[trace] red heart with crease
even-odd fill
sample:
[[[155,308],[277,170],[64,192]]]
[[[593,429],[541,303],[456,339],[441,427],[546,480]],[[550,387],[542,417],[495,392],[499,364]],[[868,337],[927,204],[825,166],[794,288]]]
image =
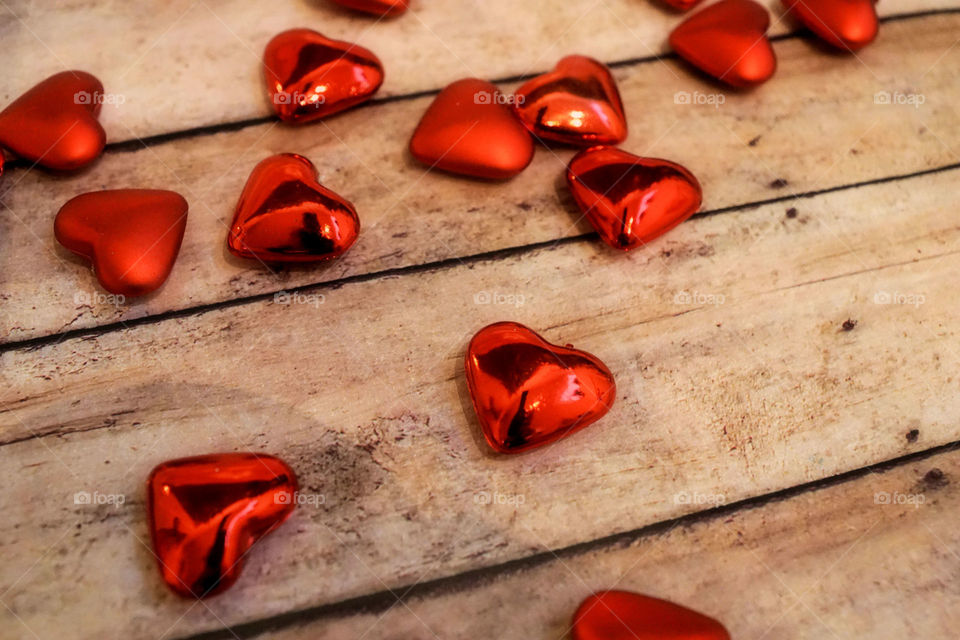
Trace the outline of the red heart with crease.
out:
[[[498,88],[489,82],[477,79],[461,79],[442,90],[424,114],[410,141],[410,152],[422,163],[451,172],[489,179],[504,179],[516,175],[529,165],[534,155],[534,145],[530,134],[503,100]]]
[[[550,344],[529,328],[514,322],[499,322],[483,328],[472,339],[466,352],[465,371],[470,395],[484,435],[491,447],[500,452],[513,453],[530,449],[557,440],[589,425],[607,413],[613,404],[616,394],[616,385],[610,370],[595,356],[568,346],[563,347]]]
[[[770,23],[770,16],[765,8],[752,0],[720,0],[691,16],[674,29],[669,38],[670,45],[681,57],[708,74],[738,88],[744,88],[760,84],[770,78],[776,70],[776,57],[766,34]]]
[[[368,100],[381,85],[384,78],[383,66],[377,56],[367,49],[355,44],[334,40],[308,29],[292,29],[276,36],[267,44],[263,59],[268,90],[274,110],[282,120],[292,123],[309,122],[344,110]]]
[[[150,474],[147,488],[149,525],[154,550],[164,582],[180,596],[196,598],[210,596],[231,587],[240,575],[245,557],[252,546],[284,521],[294,509],[298,487],[294,472],[281,460],[269,455],[250,453],[227,453],[178,459],[159,464]]]
[[[671,602],[631,592],[611,590],[593,594],[583,601],[574,615],[572,630],[572,640],[730,640],[730,635],[721,623],[700,613]]]
[[[879,22],[873,0],[783,0],[785,6],[812,31],[825,41],[837,48],[853,51],[860,49],[874,40],[878,32]]]
[[[408,0],[333,0],[343,6],[359,11],[381,16],[393,16],[401,14],[408,9]]]
[[[86,193],[72,198],[59,210],[54,223],[55,236],[60,244],[71,251],[90,260],[99,283],[109,292],[131,297],[147,294],[159,288],[168,277],[179,252],[186,225],[188,205],[185,199],[175,192],[160,190],[122,189]]]
[[[573,55],[561,59],[554,70],[530,80],[517,90],[515,96],[515,109],[521,119],[537,138],[578,146],[619,143],[627,138],[627,125],[621,98],[614,79],[605,65],[585,56]]]
[[[702,192],[699,182],[686,168],[667,160],[640,157],[612,147],[595,147],[580,152],[569,163],[567,171],[567,183],[578,206],[607,244],[618,249],[629,250],[647,243],[683,222],[701,207]]]
[[[79,169],[99,157],[105,147],[106,135],[97,118],[104,89],[99,80],[90,74],[82,71],[65,71],[49,77],[33,87],[0,112],[0,145],[14,154],[53,170],[68,171]]]
[[[240,258],[254,258],[268,263],[321,261],[339,257],[353,245],[359,233],[360,221],[352,204],[319,183],[317,169],[307,158],[294,154],[279,154],[265,159],[254,168],[241,195],[228,237],[228,249]]]

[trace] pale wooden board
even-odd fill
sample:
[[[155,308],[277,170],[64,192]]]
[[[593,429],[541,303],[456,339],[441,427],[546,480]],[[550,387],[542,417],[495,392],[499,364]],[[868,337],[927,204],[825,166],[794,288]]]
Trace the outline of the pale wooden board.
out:
[[[387,67],[381,97],[435,89],[464,76],[496,78],[541,72],[569,53],[578,52],[611,62],[665,52],[667,33],[682,18],[647,0],[573,0],[549,4],[511,0],[413,0],[412,11],[399,19],[380,21],[346,11],[324,0],[291,0],[260,2],[241,0],[179,0],[145,5],[124,1],[61,0],[57,1],[5,0],[0,6],[0,39],[16,64],[8,65],[0,99],[4,105],[43,77],[66,68],[82,68],[100,77],[108,93],[124,97],[122,106],[106,105],[103,116],[109,139],[114,141],[263,116],[271,113],[262,78],[261,52],[270,38],[282,30],[308,26],[335,38],[358,43],[375,51]],[[958,7],[957,0],[901,0],[878,4],[881,15]],[[771,34],[798,28],[790,19],[779,20],[784,11],[779,0],[763,0],[775,16]]]
[[[54,178],[39,172],[15,171],[4,177],[0,226],[0,341],[23,340],[340,278],[454,258],[589,232],[570,200],[561,176],[572,151],[540,149],[532,166],[511,182],[492,184],[427,171],[408,156],[405,143],[431,98],[421,98],[356,110],[326,124],[300,130],[268,124],[239,131],[180,140],[131,153],[111,153],[86,174],[72,179]],[[778,42],[782,65],[774,80],[751,94],[722,94],[726,101],[721,107],[677,105],[673,94],[716,91],[672,61],[640,64],[616,70],[633,130],[625,149],[681,162],[695,172],[704,186],[707,210],[930,169],[960,162],[956,106],[960,100],[956,71],[960,62],[960,14],[900,20],[884,24],[884,38],[855,57],[828,55],[803,40]],[[334,264],[273,274],[258,263],[234,259],[225,250],[225,236],[239,193],[253,164],[270,153],[301,152],[317,162],[323,182],[356,203],[364,226],[356,247]],[[54,213],[68,198],[91,189],[133,186],[176,189],[192,204],[183,249],[169,281],[156,295],[118,305],[102,294],[87,264],[59,247],[52,235]],[[874,104],[878,91],[918,93],[927,101],[920,107]],[[784,188],[770,186],[779,177],[789,182]]]
[[[734,502],[955,440],[958,405],[954,282],[960,259],[954,202],[957,171],[826,194],[800,202],[798,217],[787,219],[782,204],[694,219],[649,248],[623,256],[587,239],[502,259],[323,289],[323,305],[255,303],[2,355],[2,468],[9,470],[0,502],[3,555],[0,583],[13,585],[3,601],[40,635],[135,636],[170,626],[172,635],[216,628],[444,576],[628,530],[700,509],[673,501],[676,492],[721,493]],[[175,598],[162,585],[146,545],[142,483],[152,465],[182,455],[233,449],[271,451],[290,461],[305,489],[326,496],[323,508],[305,507],[252,553],[245,574],[227,596],[196,607]],[[486,323],[505,319],[523,321],[557,343],[571,342],[604,358],[619,380],[618,404],[601,423],[552,446],[518,457],[493,456],[479,437],[463,387],[461,359],[469,336]],[[81,490],[128,496],[123,508],[74,506],[72,495]],[[482,491],[525,495],[523,511],[490,509],[476,502]],[[475,304],[479,291],[524,297],[522,306]],[[684,294],[725,303],[686,305]],[[876,294],[889,293],[899,304],[876,304]],[[923,435],[913,446],[903,436],[914,427]],[[853,332],[840,330],[847,318],[859,321]]]
[[[947,453],[756,508],[744,509],[668,531],[628,538],[584,552],[569,552],[536,566],[491,577],[478,584],[462,582],[425,597],[409,598],[387,610],[342,618],[326,617],[282,631],[272,630],[261,635],[275,640],[377,638],[562,640],[568,636],[574,609],[591,592],[616,587],[676,601],[722,620],[734,639],[776,638],[786,640],[817,638],[891,640],[910,638],[954,638],[960,621],[960,592],[955,581],[960,569],[960,534],[955,523],[960,504],[960,453]],[[876,503],[890,495],[892,504]],[[489,506],[510,511],[512,506]]]

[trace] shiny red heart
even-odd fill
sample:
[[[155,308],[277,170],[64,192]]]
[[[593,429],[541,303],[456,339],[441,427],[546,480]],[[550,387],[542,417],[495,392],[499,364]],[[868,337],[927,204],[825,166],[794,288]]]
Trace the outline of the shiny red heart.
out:
[[[766,34],[770,24],[770,16],[765,8],[752,0],[720,0],[691,16],[674,29],[669,38],[670,45],[680,56],[703,71],[735,87],[744,88],[759,84],[770,78],[776,70],[776,57]]]
[[[0,112],[0,145],[15,154],[53,170],[69,171],[78,169],[98,158],[105,146],[106,134],[97,119],[104,90],[99,80],[90,74],[82,71],[66,71],[51,76],[33,87]]]
[[[730,635],[720,622],[695,611],[667,601],[625,591],[603,591],[590,596],[583,601],[574,616],[572,631],[572,640],[730,640]]]
[[[569,163],[567,171],[567,183],[580,209],[607,244],[618,249],[629,250],[647,243],[683,222],[701,207],[702,191],[699,183],[692,173],[680,165],[663,159],[643,158],[612,147],[595,147],[580,152]]]
[[[410,141],[410,152],[422,163],[451,172],[489,179],[504,179],[516,175],[529,165],[533,157],[534,147],[530,134],[505,102],[505,98],[494,84],[478,79],[463,79],[449,85],[439,94],[424,114]]]
[[[240,258],[254,258],[268,263],[321,261],[339,257],[353,245],[359,233],[360,221],[352,204],[335,193],[319,184],[317,168],[307,159],[295,154],[280,154],[263,159],[252,171],[241,195],[228,237],[228,249]]]
[[[627,138],[627,125],[621,98],[614,79],[605,65],[585,56],[573,55],[561,59],[554,70],[528,81],[516,91],[514,107],[521,119],[536,137],[577,146],[620,143]]]
[[[113,293],[132,297],[150,293],[161,286],[170,273],[179,251],[186,225],[188,205],[185,199],[175,192],[160,190],[122,189],[86,193],[72,198],[59,210],[54,223],[54,233],[59,243],[71,251],[90,260],[96,275],[103,288]]]
[[[257,541],[280,525],[294,510],[298,486],[294,472],[281,460],[273,456],[251,453],[228,453],[178,459],[159,464],[150,474],[147,487],[149,524],[154,551],[163,578],[170,588],[182,596],[198,598],[212,595],[231,587],[240,575],[246,554]]]
[[[408,0],[333,0],[337,3],[348,8],[380,16],[393,16],[398,15],[404,12],[408,9]]]
[[[703,0],[660,0],[672,7],[681,11],[687,11]]]
[[[465,371],[470,395],[484,435],[491,447],[500,452],[513,453],[530,449],[557,440],[589,425],[607,413],[613,404],[616,394],[615,381],[609,369],[595,356],[573,348],[552,345],[525,326],[512,322],[499,322],[483,328],[472,339],[466,352]]]
[[[344,110],[368,100],[381,85],[384,78],[383,65],[374,53],[358,45],[330,39],[310,29],[293,29],[279,34],[268,43],[263,58],[268,91],[275,111],[282,120],[293,123],[309,122]]]
[[[786,7],[811,30],[828,43],[837,48],[854,51],[860,49],[874,40],[878,32],[879,22],[873,0],[783,0]]]

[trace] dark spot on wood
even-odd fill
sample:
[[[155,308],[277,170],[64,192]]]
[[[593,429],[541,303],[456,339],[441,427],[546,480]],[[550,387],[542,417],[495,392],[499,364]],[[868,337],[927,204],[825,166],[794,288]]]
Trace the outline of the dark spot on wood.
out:
[[[761,138],[763,136],[759,135],[749,141],[748,146],[753,147],[755,147]]]
[[[792,219],[796,218],[798,214],[798,210],[794,207],[792,207],[786,210],[786,216],[788,219]]]
[[[517,205],[520,209],[524,211],[528,211],[532,209],[533,207],[530,203],[526,202],[522,202]]]
[[[932,468],[923,476],[922,483],[924,488],[934,490],[942,488],[949,484],[949,479],[943,471],[938,468]]]
[[[770,188],[778,189],[786,187],[789,184],[787,180],[783,178],[777,178],[769,184]]]
[[[919,429],[912,429],[906,433],[906,440],[911,443],[917,442],[919,435]]]
[[[848,332],[853,330],[857,325],[857,320],[849,319],[849,318],[843,322],[842,326],[842,330]]]

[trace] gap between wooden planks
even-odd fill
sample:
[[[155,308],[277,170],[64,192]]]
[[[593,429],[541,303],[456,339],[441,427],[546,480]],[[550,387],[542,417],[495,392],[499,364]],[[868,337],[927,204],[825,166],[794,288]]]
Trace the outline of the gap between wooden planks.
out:
[[[562,185],[563,168],[573,151],[540,149],[528,171],[508,183],[485,183],[427,171],[406,154],[405,144],[430,97],[366,107],[306,128],[289,128],[272,123],[229,132],[174,141],[132,152],[109,154],[89,172],[67,180],[35,171],[6,175],[0,220],[0,290],[5,308],[0,316],[0,342],[22,342],[100,326],[116,329],[118,323],[266,295],[282,290],[444,261],[581,235],[589,231]],[[728,93],[721,108],[675,104],[674,93],[716,91],[673,61],[653,61],[616,70],[633,130],[624,148],[642,154],[670,158],[690,167],[704,184],[706,211],[716,211],[935,169],[958,163],[955,111],[960,95],[953,71],[960,62],[960,48],[954,47],[960,13],[892,21],[884,25],[883,39],[854,57],[830,55],[799,38],[777,44],[782,66],[773,81],[749,94]],[[52,235],[52,219],[60,205],[82,191],[132,185],[176,189],[189,199],[191,210],[183,249],[169,281],[159,293],[120,305],[94,299],[101,292],[86,263],[59,247]],[[303,152],[320,166],[322,181],[357,204],[363,226],[358,244],[344,257],[326,266],[285,270],[276,275],[254,262],[235,259],[226,252],[224,239],[236,199],[252,166],[264,156],[283,151]],[[920,92],[927,101],[919,108],[874,103],[878,91]]]
[[[274,34],[293,27],[311,27],[335,38],[358,43],[376,52],[386,64],[386,80],[380,96],[402,95],[436,89],[464,76],[494,78],[537,73],[569,53],[587,54],[602,60],[622,60],[666,52],[667,33],[683,18],[654,2],[639,0],[578,0],[527,2],[488,0],[481,2],[415,1],[410,12],[398,19],[381,21],[349,12],[327,0],[291,0],[257,3],[240,0],[171,0],[144,11],[140,4],[120,0],[35,3],[28,0],[6,0],[0,7],[0,27],[6,55],[16,61],[7,71],[0,102],[5,105],[40,79],[63,69],[82,68],[100,77],[108,93],[124,98],[121,105],[106,104],[102,116],[111,142],[266,116],[270,111],[262,76],[262,50]],[[877,5],[882,16],[959,7],[957,0],[900,0]],[[781,34],[798,28],[778,0],[762,0],[774,17],[771,33]]]
[[[588,239],[484,262],[313,290],[326,296],[319,306],[257,303],[2,354],[2,466],[13,471],[0,498],[0,535],[10,560],[0,567],[0,582],[17,587],[6,601],[18,618],[42,634],[141,636],[169,626],[173,636],[206,631],[460,573],[630,530],[701,509],[672,499],[680,491],[723,495],[733,503],[956,440],[958,364],[952,288],[960,257],[953,202],[956,170],[807,198],[789,219],[781,203],[695,219],[644,250],[621,256]],[[230,596],[192,607],[171,595],[157,578],[144,520],[142,480],[158,461],[201,452],[238,449],[276,452],[297,470],[304,491],[325,495],[322,508],[304,508],[258,547]],[[464,395],[461,359],[467,339],[478,327],[501,318],[518,320],[602,357],[618,377],[619,401],[603,422],[543,450],[519,457],[495,456],[484,446]],[[77,490],[128,495],[123,509],[76,507],[71,498]],[[523,511],[492,510],[477,502],[478,493],[495,491],[526,497]],[[524,297],[515,307],[474,304],[478,291]],[[922,446],[904,440],[911,428],[923,432]],[[852,332],[841,329],[848,318],[858,321]]]

